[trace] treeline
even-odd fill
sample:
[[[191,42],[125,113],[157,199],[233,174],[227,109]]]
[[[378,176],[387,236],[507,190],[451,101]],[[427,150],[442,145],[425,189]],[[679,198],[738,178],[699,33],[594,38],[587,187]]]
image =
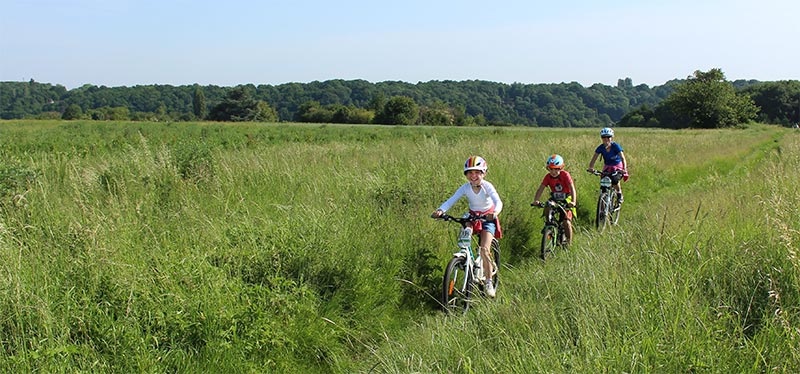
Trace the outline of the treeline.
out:
[[[0,82],[0,119],[31,118],[62,118],[65,112],[68,118],[148,120],[235,120],[244,118],[246,112],[254,112],[253,105],[263,102],[273,109],[278,121],[357,123],[385,123],[399,120],[401,124],[460,125],[518,125],[552,127],[582,127],[604,125],[618,120],[633,108],[643,105],[655,105],[668,96],[672,89],[670,84],[652,88],[645,85],[634,86],[630,79],[623,79],[615,87],[597,84],[587,88],[577,83],[545,84],[508,84],[484,81],[433,81],[414,84],[395,81],[372,83],[362,80],[335,80],[275,85],[243,85],[231,87],[189,85],[185,86],[153,85],[126,87],[111,87],[88,85],[68,90],[64,86],[34,82]],[[229,116],[221,105],[238,112],[239,116]],[[238,108],[232,108],[239,99],[251,102]],[[411,108],[416,115],[398,115]]]
[[[666,114],[672,113],[662,103],[689,80],[674,80],[652,88],[644,84],[634,85],[630,78],[620,79],[616,86],[597,84],[585,87],[577,83],[544,84],[500,83],[485,81],[431,81],[414,84],[394,81],[372,83],[362,80],[335,80],[275,85],[257,85],[249,84],[232,87],[189,85],[182,86],[160,85],[145,85],[129,87],[112,87],[88,85],[69,90],[62,85],[34,82],[0,82],[0,119],[44,118],[115,120],[170,121],[216,120],[221,121],[292,121],[297,122],[450,125],[517,125],[547,127],[594,127],[617,123],[621,125],[675,127]],[[800,104],[800,81],[767,82],[749,81],[726,82],[723,75],[722,83],[739,95],[751,97],[757,108],[756,117],[762,122],[782,124],[797,123]]]
[[[654,107],[643,105],[634,109],[622,117],[617,125],[622,126],[676,128],[714,128],[731,127],[756,120],[760,122],[784,125],[796,125],[800,120],[800,81],[789,81],[767,82],[747,81],[727,82],[721,69],[712,69],[707,72],[697,71],[684,82],[676,86],[676,90],[665,99]]]

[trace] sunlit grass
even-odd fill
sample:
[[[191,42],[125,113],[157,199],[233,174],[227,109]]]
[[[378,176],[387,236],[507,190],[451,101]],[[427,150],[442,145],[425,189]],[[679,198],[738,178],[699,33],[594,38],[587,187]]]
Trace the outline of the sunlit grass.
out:
[[[617,139],[625,148],[631,170],[621,224],[607,237],[591,230],[598,180],[584,171],[599,140],[595,129],[431,128],[267,125],[4,122],[0,128],[0,152],[4,156],[0,232],[0,367],[8,371],[370,372],[667,372],[697,370],[731,372],[797,369],[798,244],[798,134],[763,127],[740,130],[679,131],[619,129]],[[464,180],[461,169],[466,156],[479,153],[489,161],[488,177],[504,198],[501,287],[497,301],[480,300],[465,318],[450,318],[439,312],[435,300],[443,268],[454,247],[455,227],[427,218]],[[544,173],[544,161],[552,152],[563,155],[579,189],[578,235],[572,248],[543,264],[537,258],[541,212],[528,206]]]
[[[437,372],[443,367],[455,372],[661,372],[710,371],[715,372],[796,371],[800,365],[797,345],[799,316],[786,309],[797,310],[797,262],[795,250],[789,243],[798,239],[797,223],[782,220],[797,212],[799,198],[795,188],[798,158],[784,156],[799,145],[797,137],[786,136],[773,144],[771,134],[746,147],[752,151],[735,156],[740,162],[725,173],[695,177],[677,170],[684,178],[677,187],[641,192],[647,198],[648,204],[626,202],[622,225],[605,237],[590,232],[578,237],[570,251],[545,264],[534,262],[505,273],[501,299],[456,322],[433,316],[376,354],[379,372]],[[464,346],[471,347],[471,368],[454,369],[463,361],[452,358],[443,366],[441,352],[461,351]],[[698,157],[684,166],[694,168],[723,154],[719,149],[708,150],[707,157]],[[420,340],[431,329],[443,330],[441,338]],[[417,357],[416,362],[403,365],[405,357]],[[634,179],[627,188],[638,188]]]

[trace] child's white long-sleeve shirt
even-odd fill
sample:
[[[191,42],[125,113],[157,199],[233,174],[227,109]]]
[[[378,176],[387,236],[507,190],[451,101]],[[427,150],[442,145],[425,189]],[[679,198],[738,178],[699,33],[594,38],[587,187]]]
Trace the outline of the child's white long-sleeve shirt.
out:
[[[470,210],[484,212],[490,209],[494,206],[494,213],[497,214],[502,210],[503,204],[495,187],[489,182],[484,180],[481,185],[481,189],[475,194],[470,183],[466,183],[458,188],[456,192],[437,209],[445,212],[453,206],[461,197],[466,196],[467,198]]]

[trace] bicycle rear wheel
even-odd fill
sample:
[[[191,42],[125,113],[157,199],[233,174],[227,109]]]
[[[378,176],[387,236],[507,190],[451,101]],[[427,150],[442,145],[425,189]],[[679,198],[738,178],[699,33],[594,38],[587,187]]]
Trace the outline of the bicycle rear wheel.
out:
[[[470,306],[470,300],[472,289],[472,276],[467,270],[466,257],[454,257],[449,262],[444,273],[441,303],[444,310],[448,313],[455,313],[460,311],[466,313]]]
[[[500,256],[499,241],[495,238],[493,238],[491,246],[491,253],[495,271],[492,277],[492,281],[496,291],[499,283]]]
[[[557,228],[550,226],[545,226],[542,232],[542,237],[540,257],[542,260],[546,260],[552,253],[555,250],[557,237]]]
[[[610,212],[609,220],[611,225],[617,225],[619,220],[619,217],[621,209],[621,204],[619,204],[618,198],[618,194],[613,194]]]

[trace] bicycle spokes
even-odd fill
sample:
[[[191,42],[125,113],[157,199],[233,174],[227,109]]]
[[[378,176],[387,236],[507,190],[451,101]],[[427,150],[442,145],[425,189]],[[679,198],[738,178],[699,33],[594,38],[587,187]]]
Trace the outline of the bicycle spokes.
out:
[[[459,218],[443,214],[439,219],[459,223],[462,227],[458,239],[458,250],[449,261],[446,267],[442,282],[441,294],[439,300],[442,307],[446,312],[451,313],[459,312],[466,313],[470,307],[473,287],[477,286],[480,291],[485,283],[480,282],[480,271],[483,264],[473,249],[473,237],[470,223],[480,220],[486,220],[485,216],[466,216]],[[491,244],[491,251],[486,255],[493,265],[492,270],[489,274],[496,288],[499,266],[499,243],[494,239]]]
[[[442,297],[441,301],[442,305],[447,312],[453,312],[459,310],[467,311],[469,307],[469,299],[471,295],[472,281],[470,273],[470,268],[467,263],[470,259],[463,257],[453,257],[447,265],[443,281]]]
[[[541,246],[540,257],[542,260],[546,260],[549,255],[554,251],[557,244],[557,235],[558,230],[556,227],[547,225],[543,230],[543,233]]]

